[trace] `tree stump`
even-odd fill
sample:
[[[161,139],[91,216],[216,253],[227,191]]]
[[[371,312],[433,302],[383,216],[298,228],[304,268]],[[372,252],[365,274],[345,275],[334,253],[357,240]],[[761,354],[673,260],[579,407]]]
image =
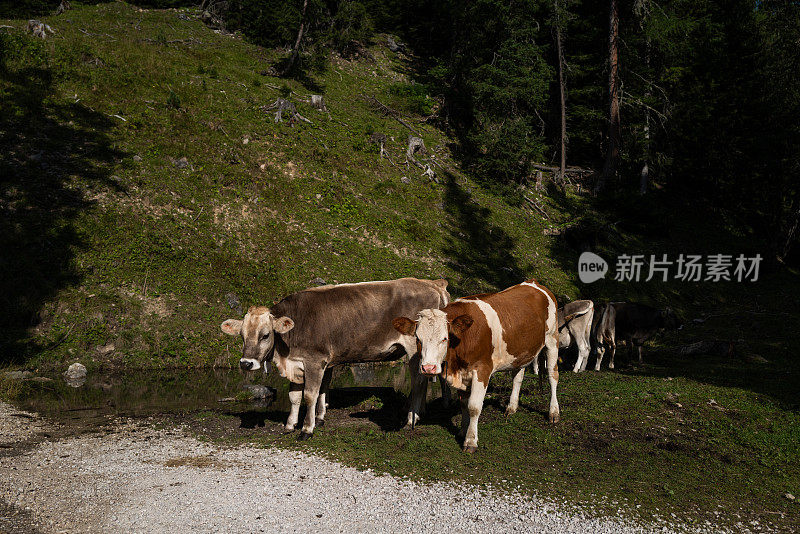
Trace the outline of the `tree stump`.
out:
[[[269,106],[265,107],[265,111],[275,111],[274,122],[283,122],[283,113],[286,112],[289,116],[290,121],[297,120],[301,120],[310,124],[312,122],[298,113],[294,104],[288,100],[283,98],[278,98],[274,103]]]

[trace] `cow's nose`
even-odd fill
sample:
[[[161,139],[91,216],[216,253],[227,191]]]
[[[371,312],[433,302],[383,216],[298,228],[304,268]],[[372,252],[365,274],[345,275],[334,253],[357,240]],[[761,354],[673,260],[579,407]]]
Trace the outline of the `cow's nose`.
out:
[[[437,365],[433,364],[434,365],[423,365],[422,368],[422,372],[425,374],[436,374],[437,370]]]
[[[243,359],[241,360],[240,361],[240,367],[244,370],[250,370],[253,366],[253,362],[249,360],[245,360]]]

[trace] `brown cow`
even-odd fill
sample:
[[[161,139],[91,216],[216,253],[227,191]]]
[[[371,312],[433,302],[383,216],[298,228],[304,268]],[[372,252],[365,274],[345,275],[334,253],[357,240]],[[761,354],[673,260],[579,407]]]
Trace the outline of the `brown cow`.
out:
[[[390,325],[391,318],[399,314],[414,314],[425,308],[440,308],[449,302],[446,280],[426,280],[404,278],[396,280],[322,286],[301,291],[288,296],[271,308],[251,307],[243,320],[228,319],[221,326],[224,333],[243,337],[243,353],[239,366],[246,371],[258,370],[272,359],[280,374],[291,382],[289,394],[291,409],[286,425],[287,430],[293,430],[297,424],[301,399],[305,398],[307,409],[305,421],[299,439],[311,438],[315,425],[323,425],[326,408],[326,393],[330,382],[332,365],[396,360],[408,354],[411,358],[413,385],[407,424],[415,425],[422,410],[428,379],[419,375],[414,337],[399,335]],[[443,397],[449,400],[449,390],[443,382]]]
[[[397,317],[393,322],[396,329],[405,335],[416,335],[418,348],[421,354],[420,372],[429,375],[443,374],[450,385],[458,389],[462,404],[462,434],[464,438],[463,450],[471,453],[477,450],[477,425],[490,378],[495,371],[511,370],[513,374],[513,386],[506,414],[516,413],[525,367],[536,359],[539,352],[545,347],[549,382],[551,387],[549,418],[554,423],[559,420],[560,412],[556,394],[558,375],[557,365],[558,353],[557,306],[553,294],[534,280],[530,280],[496,293],[477,295],[456,300],[442,309],[428,309],[420,311],[415,321],[407,317]]]

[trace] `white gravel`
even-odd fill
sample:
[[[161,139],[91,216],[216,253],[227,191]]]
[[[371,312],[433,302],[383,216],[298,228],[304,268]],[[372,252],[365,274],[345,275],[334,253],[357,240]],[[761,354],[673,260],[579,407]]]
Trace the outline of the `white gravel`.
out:
[[[451,483],[424,484],[358,470],[309,454],[244,446],[232,448],[199,442],[182,429],[156,430],[147,424],[128,421],[118,424],[110,434],[73,437],[54,442],[44,441],[20,454],[0,458],[0,498],[20,510],[29,510],[34,525],[43,532],[334,532],[574,532],[613,533],[666,531],[662,525],[639,526],[615,519],[596,520],[568,510],[562,505],[530,496]],[[30,430],[9,415],[18,411],[0,402],[0,436],[5,442],[17,432],[22,440]]]

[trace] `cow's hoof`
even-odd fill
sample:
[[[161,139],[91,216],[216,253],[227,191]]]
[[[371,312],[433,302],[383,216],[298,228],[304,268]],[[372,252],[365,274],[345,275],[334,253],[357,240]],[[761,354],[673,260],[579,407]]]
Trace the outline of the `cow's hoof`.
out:
[[[310,439],[313,437],[313,433],[309,433],[304,431],[300,431],[302,432],[298,435],[297,441],[305,441]]]
[[[465,445],[463,448],[463,452],[469,453],[470,454],[474,454],[478,450],[477,446],[469,446]]]
[[[552,413],[549,415],[549,419],[550,423],[558,423],[560,419],[560,413],[556,412],[557,413]]]
[[[315,425],[316,427],[320,427],[324,426],[325,422],[325,420],[323,419],[316,419]]]
[[[517,409],[518,408],[513,408],[509,406],[508,406],[505,411],[505,417],[508,418],[516,413]]]

